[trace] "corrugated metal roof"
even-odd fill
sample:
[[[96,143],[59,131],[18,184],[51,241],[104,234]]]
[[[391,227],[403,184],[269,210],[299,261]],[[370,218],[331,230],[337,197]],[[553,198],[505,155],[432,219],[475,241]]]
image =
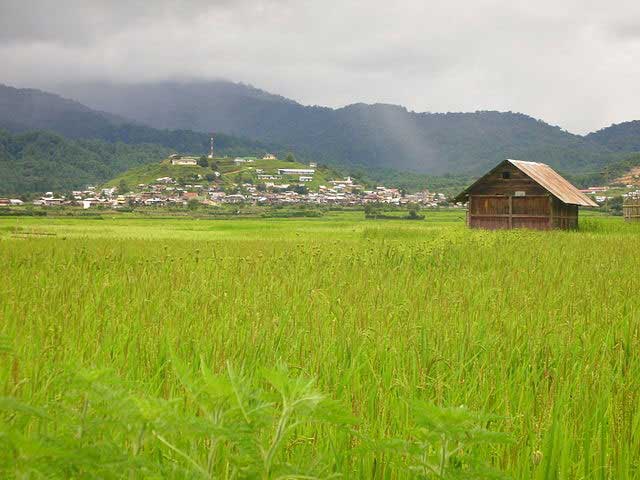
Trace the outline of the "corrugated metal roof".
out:
[[[501,163],[493,169],[490,173],[504,163],[509,162],[553,195],[563,202],[567,204],[592,207],[598,206],[595,202],[581,192],[574,186],[549,166],[543,163],[509,159]],[[468,192],[478,183],[482,180],[483,177],[469,187],[458,196],[455,200],[460,201],[467,196]]]
[[[546,189],[560,200],[567,204],[583,206],[597,207],[598,205],[592,200],[581,192],[574,186],[549,166],[543,163],[525,161],[508,159],[509,162]]]

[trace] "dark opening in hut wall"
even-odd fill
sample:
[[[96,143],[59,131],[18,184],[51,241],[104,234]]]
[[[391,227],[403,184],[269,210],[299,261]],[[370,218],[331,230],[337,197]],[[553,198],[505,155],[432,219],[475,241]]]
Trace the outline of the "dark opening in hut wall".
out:
[[[625,221],[636,221],[640,222],[640,198],[636,198],[632,199],[627,199],[623,206],[623,213]]]

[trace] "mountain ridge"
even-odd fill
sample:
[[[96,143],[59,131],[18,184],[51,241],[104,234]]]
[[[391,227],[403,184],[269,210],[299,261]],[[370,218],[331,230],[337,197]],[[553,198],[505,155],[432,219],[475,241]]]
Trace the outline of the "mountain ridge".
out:
[[[67,86],[63,92],[92,107],[159,128],[186,128],[197,131],[215,131],[283,144],[323,162],[361,167],[388,168],[431,174],[478,174],[507,156],[544,162],[566,172],[583,172],[601,169],[609,162],[617,160],[623,150],[600,143],[601,136],[581,136],[522,113],[491,111],[433,113],[411,111],[401,105],[356,103],[338,108],[305,105],[251,86],[225,81],[160,82],[134,85],[90,84]]]

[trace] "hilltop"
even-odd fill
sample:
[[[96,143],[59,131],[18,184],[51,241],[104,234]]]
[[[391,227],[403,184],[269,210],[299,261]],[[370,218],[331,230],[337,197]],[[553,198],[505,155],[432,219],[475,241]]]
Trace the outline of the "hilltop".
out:
[[[230,189],[243,184],[258,185],[304,185],[308,190],[317,191],[320,185],[327,184],[329,180],[339,178],[339,173],[332,169],[324,166],[311,165],[295,161],[287,161],[276,158],[272,159],[265,159],[254,157],[218,157],[213,159],[204,159],[208,166],[172,164],[172,158],[166,158],[159,162],[149,163],[135,167],[113,178],[105,183],[104,187],[116,187],[123,182],[134,190],[140,186],[156,183],[160,179],[169,178],[179,183],[197,183],[204,186],[213,186]],[[278,169],[288,169],[315,170],[312,174],[295,175],[279,174]],[[301,182],[300,177],[313,179]],[[185,157],[197,161],[199,157]]]

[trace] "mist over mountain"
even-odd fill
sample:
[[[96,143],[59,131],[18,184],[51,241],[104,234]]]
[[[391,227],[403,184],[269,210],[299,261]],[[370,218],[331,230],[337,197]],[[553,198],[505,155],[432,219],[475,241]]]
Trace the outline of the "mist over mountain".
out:
[[[35,89],[21,89],[0,85],[0,127],[13,132],[20,132],[32,130],[51,130],[70,138],[100,137],[106,131],[126,122],[112,114],[101,112],[97,112],[75,101]]]
[[[546,162],[566,172],[579,173],[597,170],[612,160],[611,153],[625,150],[600,141],[604,136],[579,136],[520,113],[488,111],[464,113],[416,113],[399,106],[383,104],[356,104],[337,109],[315,106],[305,106],[291,100],[245,85],[220,80],[207,82],[165,82],[130,85],[101,83],[58,86],[58,91],[91,107],[158,128],[187,129],[204,132],[215,131],[288,145],[320,161],[337,164],[405,170],[434,174],[459,173],[476,174],[507,157]]]
[[[153,128],[131,120],[109,113],[92,109],[78,102],[54,94],[32,89],[19,89],[0,84],[0,128],[13,133],[22,133],[35,130],[50,131],[71,139],[98,139],[110,142],[121,142],[129,144],[156,144],[170,149],[197,154],[208,154],[210,134],[191,130],[173,130]],[[268,142],[263,142],[221,134],[216,136],[216,148],[223,152],[285,152],[285,147]]]
[[[209,150],[209,134],[185,130],[161,130],[133,123],[111,114],[93,110],[77,102],[38,90],[13,88],[0,85],[0,194],[15,194],[79,188],[91,183],[102,182],[131,167],[160,160],[171,152],[185,152],[205,155]],[[281,146],[221,134],[216,136],[216,152],[220,155],[251,155],[272,152],[282,155],[288,150]]]

